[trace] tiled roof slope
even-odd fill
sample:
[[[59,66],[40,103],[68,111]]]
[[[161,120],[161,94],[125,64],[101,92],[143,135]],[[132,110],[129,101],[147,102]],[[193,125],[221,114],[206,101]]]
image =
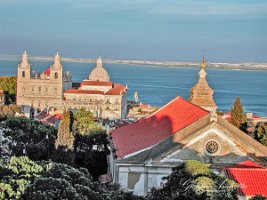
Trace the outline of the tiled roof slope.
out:
[[[69,90],[65,90],[64,93],[74,93],[77,94],[75,93],[84,94],[103,94],[105,93],[101,91],[87,90],[72,89],[67,89]]]
[[[267,197],[267,168],[263,166],[257,164],[251,161],[245,161],[236,166],[227,168],[225,170],[228,177],[236,181],[240,186],[238,191],[240,195],[250,196],[253,195],[261,195]]]
[[[112,83],[113,82],[105,82],[107,83],[106,85],[99,82],[101,85],[98,86],[108,86],[108,83],[111,83],[111,85],[112,85],[114,86],[105,93],[103,91],[95,90],[78,89],[70,89],[63,91],[66,93],[71,93],[88,94],[94,94],[111,95],[120,95],[124,94],[127,90],[126,87],[120,84],[114,83],[113,85]],[[96,80],[95,83],[99,83]],[[96,85],[98,84],[94,84]],[[81,84],[82,86],[82,83]]]
[[[81,82],[81,86],[87,85],[90,86],[110,86],[111,87],[112,86],[112,82],[108,81],[97,81],[85,80]]]
[[[120,84],[114,83],[113,88],[112,88],[104,94],[108,95],[119,95],[123,94],[126,90],[126,87]]]
[[[179,131],[208,114],[209,112],[193,104],[192,104],[180,97],[177,97],[153,114],[134,123],[122,127],[111,132],[114,146],[116,149],[116,154],[118,158],[122,158],[130,154],[143,150],[156,144],[172,135]]]
[[[50,75],[50,67],[47,69],[46,69],[43,73],[48,76]]]

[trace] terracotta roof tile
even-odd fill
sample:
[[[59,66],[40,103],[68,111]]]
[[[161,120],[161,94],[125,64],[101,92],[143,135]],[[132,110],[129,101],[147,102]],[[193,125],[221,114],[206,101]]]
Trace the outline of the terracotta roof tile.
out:
[[[101,91],[87,90],[82,90],[78,89],[80,90],[76,89],[67,89],[69,90],[65,90],[64,93],[70,93],[85,94],[103,94],[105,93]]]
[[[118,158],[122,158],[130,154],[134,153],[138,151],[143,150],[156,144],[189,125],[208,114],[209,112],[193,104],[192,104],[180,97],[177,97],[156,112],[151,115],[136,122],[122,127],[111,132],[112,136],[113,143],[116,149],[116,154]]]
[[[120,84],[114,83],[113,88],[112,88],[104,94],[108,95],[119,95],[123,94],[126,90],[126,87]]]
[[[40,112],[37,116],[36,114],[35,119],[40,120],[41,120],[47,117],[48,116],[50,115],[45,111]]]
[[[112,82],[108,81],[95,81],[85,80],[81,82],[80,86],[86,86],[84,85],[93,86],[110,86],[110,87],[112,86]]]
[[[47,69],[46,69],[43,73],[48,76],[50,75],[50,67]]]
[[[240,195],[250,196],[251,195],[261,195],[267,197],[267,168],[251,161],[245,161],[247,162],[239,163],[239,165],[238,165],[231,168],[231,167],[225,169],[227,176],[237,182],[240,186],[239,191],[238,191]]]
[[[48,122],[53,124],[54,123],[56,122],[54,121],[61,120],[62,119],[62,115],[60,114],[56,114],[52,116],[46,120]]]

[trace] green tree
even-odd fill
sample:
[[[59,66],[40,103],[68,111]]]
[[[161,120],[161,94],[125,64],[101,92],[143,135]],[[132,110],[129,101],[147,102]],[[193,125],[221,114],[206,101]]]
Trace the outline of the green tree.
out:
[[[259,195],[255,195],[257,196],[254,196],[248,200],[266,200],[266,197]]]
[[[0,177],[0,199],[20,199],[21,196],[24,192],[28,184],[32,183],[35,177],[39,176],[43,169],[43,167],[35,162],[30,160],[28,157],[23,156],[21,157],[12,157],[5,163],[2,159],[0,162],[0,172],[1,170]]]
[[[35,178],[34,183],[28,186],[23,196],[24,199],[29,200],[49,199],[54,200],[59,199],[74,200],[78,200],[83,199],[88,200],[92,199],[97,200],[136,200],[140,199],[131,193],[121,191],[118,185],[112,184],[107,185],[103,184],[99,184],[99,182],[94,182],[86,169],[82,168],[77,169],[64,164],[65,165],[54,163],[49,163],[40,176]]]
[[[117,184],[109,183],[111,184],[102,184],[93,181],[91,176],[85,168],[74,168],[65,164],[60,164],[52,162],[38,162],[32,161],[27,157],[23,156],[21,157],[12,157],[8,160],[4,160],[0,157],[0,200],[9,199],[20,199],[31,200],[48,199],[55,200],[59,199],[74,200],[79,200],[81,199],[88,200],[92,199],[97,200],[140,200],[145,198],[138,197],[129,192],[123,192]]]
[[[206,199],[215,200],[224,199],[233,200],[237,199],[236,193],[236,189],[237,185],[236,183],[222,176],[219,176],[213,173],[209,168],[210,165],[208,164],[201,163],[197,161],[188,161],[173,169],[172,173],[168,176],[162,179],[166,182],[162,188],[158,189],[153,188],[151,192],[147,197],[150,200],[201,200]]]
[[[238,128],[240,128],[241,124],[242,124],[246,121],[246,117],[244,113],[243,106],[241,102],[240,97],[237,97],[234,103],[234,105],[231,109],[230,112],[231,116],[230,123],[237,127]]]
[[[74,139],[72,132],[71,114],[69,110],[65,110],[63,113],[63,117],[60,123],[59,122],[59,127],[57,137],[55,145],[57,149],[58,147],[59,146],[63,146],[67,148],[68,149],[73,149],[73,145]]]
[[[57,130],[53,127],[31,119],[26,118],[14,117],[7,117],[3,118],[3,129],[4,127],[3,136],[5,138],[10,138],[7,140],[3,140],[3,144],[8,146],[9,150],[10,150],[8,156],[16,155],[17,156],[22,156],[25,152],[31,160],[44,160],[48,159],[48,156],[53,154],[55,150],[54,147],[56,135]]]
[[[1,77],[0,78],[0,89],[4,90],[5,94],[5,98],[6,102],[4,103],[9,104],[12,102],[15,102],[16,98],[16,77],[14,76],[3,76]]]
[[[255,133],[254,131],[255,139],[264,145],[267,146],[267,123],[258,123],[256,127],[255,128]]]
[[[83,167],[87,169],[90,173],[95,181],[97,181],[99,176],[103,174],[106,174],[108,169],[107,162],[107,157],[110,153],[109,148],[108,149],[109,143],[108,136],[104,131],[96,133],[95,133],[88,135],[83,135],[77,134],[75,135],[74,150],[76,158],[75,162],[77,166]]]
[[[75,131],[79,133],[79,134],[86,135],[90,134],[90,133],[94,132],[99,129],[99,127],[97,123],[95,122],[95,118],[94,118],[92,113],[90,111],[86,111],[85,108],[81,108],[79,111],[74,114],[74,127]]]

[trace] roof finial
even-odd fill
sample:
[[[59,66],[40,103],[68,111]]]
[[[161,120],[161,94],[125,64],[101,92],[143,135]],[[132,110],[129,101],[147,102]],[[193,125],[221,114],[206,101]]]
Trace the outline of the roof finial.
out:
[[[102,67],[103,66],[103,62],[101,57],[100,55],[98,59],[97,60],[97,64],[96,62],[97,67]]]
[[[206,68],[207,64],[206,63],[205,56],[203,56],[202,61],[200,65],[201,68],[204,69]]]

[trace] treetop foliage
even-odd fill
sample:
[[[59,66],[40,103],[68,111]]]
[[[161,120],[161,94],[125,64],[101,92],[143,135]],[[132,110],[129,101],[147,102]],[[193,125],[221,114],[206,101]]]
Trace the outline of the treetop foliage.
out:
[[[267,123],[259,123],[255,128],[255,133],[254,131],[255,139],[264,145],[267,146]]]
[[[16,94],[16,77],[14,76],[1,76],[0,79],[0,89],[4,90],[4,91],[9,93],[10,94]]]
[[[236,192],[237,184],[230,180],[225,177],[214,174],[209,168],[209,165],[196,161],[186,161],[186,162],[177,167],[173,168],[172,173],[168,176],[163,178],[164,181],[166,181],[163,188],[158,189],[152,188],[151,193],[147,196],[149,200],[201,200],[205,199],[214,200],[219,200],[224,199],[233,200],[237,199]]]
[[[6,163],[2,160],[1,159],[0,166],[0,199],[19,199],[24,192],[28,184],[29,185],[32,181],[35,177],[36,177],[43,171],[43,167],[35,162],[30,160],[28,157],[23,156],[21,157],[12,157]]]
[[[13,102],[15,102],[16,96],[16,77],[14,76],[1,76],[0,79],[0,90],[3,90],[5,95],[5,104],[8,105]]]
[[[1,186],[0,195],[0,199],[22,199],[29,200],[50,199],[55,200],[59,199],[74,200],[88,200],[92,199],[97,200],[133,200],[144,199],[135,196],[131,193],[122,191],[117,184],[107,184],[109,185],[102,184],[93,181],[87,169],[83,168],[74,168],[65,164],[61,164],[52,162],[40,162],[38,163],[30,160],[25,156],[23,157],[11,157],[11,159],[6,162],[0,159],[0,188]],[[24,170],[25,167],[28,170]]]
[[[189,173],[194,176],[201,175],[209,175],[211,174],[211,170],[209,168],[210,164],[199,163],[201,162],[194,160],[188,160],[185,164],[185,170]]]
[[[48,159],[47,157],[49,153],[52,154],[54,147],[55,137],[57,132],[55,128],[45,124],[42,124],[41,122],[26,118],[12,117],[6,117],[4,121],[3,127],[4,125],[3,137],[6,138],[3,142],[3,145],[9,146],[8,147],[9,156],[15,155],[18,156],[22,156],[25,151],[31,160],[43,160]]]
[[[233,106],[230,111],[231,116],[230,123],[237,127],[238,128],[240,128],[241,124],[245,122],[246,121],[246,117],[244,113],[243,106],[241,102],[240,97],[237,97],[235,101]]]
[[[91,134],[95,132],[100,129],[98,125],[95,121],[95,119],[93,116],[92,112],[88,111],[87,112],[85,108],[81,108],[78,112],[74,113],[74,130],[79,134],[86,135]]]
[[[59,124],[59,128],[58,130],[56,142],[55,145],[57,149],[58,147],[59,146],[63,146],[67,148],[68,149],[73,149],[74,135],[73,137],[72,130],[72,122],[71,124],[72,119],[71,118],[71,114],[69,110],[65,110],[63,113],[63,117]]]

